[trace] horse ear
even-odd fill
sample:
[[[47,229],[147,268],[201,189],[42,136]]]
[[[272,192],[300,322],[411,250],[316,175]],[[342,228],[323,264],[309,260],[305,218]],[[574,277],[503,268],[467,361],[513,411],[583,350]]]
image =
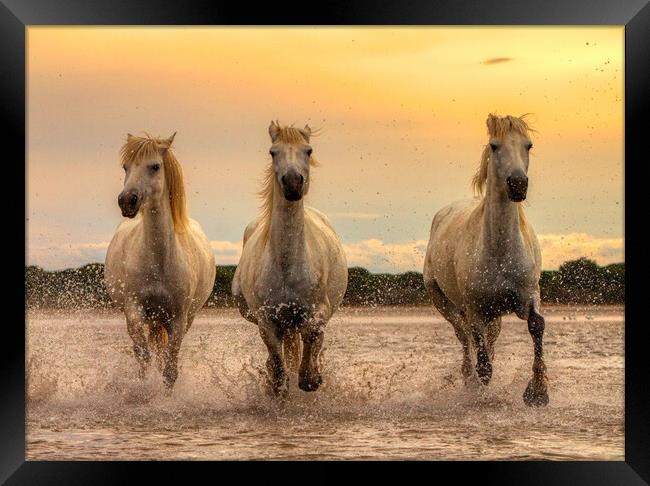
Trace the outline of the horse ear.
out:
[[[488,132],[490,135],[495,133],[496,131],[496,124],[497,118],[494,114],[490,113],[487,118],[486,123],[488,130]]]
[[[301,129],[300,131],[308,143],[312,132],[311,129],[307,123],[302,131]]]
[[[177,132],[174,132],[171,136],[166,139],[163,140],[158,144],[161,149],[166,150],[170,148],[172,144]]]
[[[134,138],[135,138],[131,133],[127,133],[127,140],[129,140],[129,141],[133,139]]]
[[[173,142],[175,137],[177,133],[176,130],[170,137],[165,140],[165,143],[169,146],[167,147],[171,146],[172,142]]]
[[[268,130],[269,130],[269,134],[271,138],[272,142],[275,142],[280,132],[280,127],[272,120]]]

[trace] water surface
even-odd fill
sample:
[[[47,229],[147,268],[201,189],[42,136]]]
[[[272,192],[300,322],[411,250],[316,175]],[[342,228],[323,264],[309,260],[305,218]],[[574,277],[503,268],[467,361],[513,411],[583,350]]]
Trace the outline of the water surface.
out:
[[[345,308],[335,315],[327,328],[324,356],[324,384],[315,394],[300,391],[293,376],[289,399],[281,405],[269,394],[264,373],[265,349],[254,325],[243,320],[234,309],[204,310],[195,321],[181,346],[179,378],[171,395],[165,393],[160,376],[153,368],[143,383],[137,379],[135,363],[123,316],[115,312],[31,310],[27,318],[28,363],[27,458],[37,460],[80,459],[435,459],[571,459],[624,460],[624,328],[622,307],[546,308],[545,354],[550,384],[550,405],[542,410],[525,407],[521,396],[531,375],[532,343],[525,322],[506,317],[496,348],[493,378],[489,386],[465,386],[460,374],[461,349],[450,325],[429,308]]]

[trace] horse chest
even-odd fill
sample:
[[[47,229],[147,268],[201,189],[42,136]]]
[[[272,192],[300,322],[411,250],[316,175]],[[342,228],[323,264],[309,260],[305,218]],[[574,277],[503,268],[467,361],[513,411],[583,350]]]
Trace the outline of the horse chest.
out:
[[[268,319],[273,321],[285,327],[298,327],[312,316],[315,308],[314,303],[315,283],[307,269],[293,268],[286,272],[276,269],[266,272],[258,283],[256,293],[259,301]]]
[[[292,302],[296,302],[301,304],[305,304],[310,301],[313,291],[313,284],[308,280],[297,278],[289,278],[285,279],[281,278],[273,281],[268,281],[259,285],[258,298],[266,305],[278,305]]]
[[[182,302],[186,301],[191,292],[190,285],[190,276],[185,265],[177,261],[163,260],[145,252],[138,256],[137,264],[129,266],[130,270],[127,280],[129,283],[127,291],[144,309],[146,314],[153,313],[170,317],[178,313]]]
[[[530,273],[527,267],[517,267],[498,265],[491,265],[478,267],[472,279],[473,283],[467,288],[467,296],[473,307],[489,318],[494,318],[504,314],[512,312],[525,306],[530,297],[531,283]]]

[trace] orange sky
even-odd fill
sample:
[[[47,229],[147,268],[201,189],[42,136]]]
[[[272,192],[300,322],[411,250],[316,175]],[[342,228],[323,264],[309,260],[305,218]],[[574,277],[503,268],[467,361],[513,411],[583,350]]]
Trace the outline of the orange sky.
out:
[[[323,165],[315,170],[309,202],[330,215],[354,262],[376,270],[397,271],[420,268],[432,215],[446,202],[471,196],[469,182],[486,139],[485,118],[489,112],[517,115],[528,112],[537,131],[530,170],[531,185],[527,211],[544,247],[544,268],[555,268],[563,259],[584,254],[604,263],[623,260],[623,27],[339,28],[133,28],[29,27],[28,32],[28,174],[29,262],[55,268],[102,260],[105,247],[121,217],[115,201],[122,182],[116,154],[127,132],[167,135],[178,130],[175,145],[187,177],[191,215],[203,225],[214,246],[218,263],[236,263],[243,227],[257,213],[256,191],[261,173],[268,162],[268,124],[271,119],[323,128],[322,136],[313,139],[314,151]]]

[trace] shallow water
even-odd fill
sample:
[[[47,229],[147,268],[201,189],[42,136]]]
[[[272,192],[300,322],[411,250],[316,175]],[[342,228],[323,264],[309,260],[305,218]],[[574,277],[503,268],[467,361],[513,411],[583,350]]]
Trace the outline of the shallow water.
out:
[[[530,409],[523,404],[522,394],[531,375],[532,343],[525,323],[514,318],[505,318],[496,349],[493,378],[489,386],[465,386],[460,374],[461,349],[450,325],[429,308],[344,308],[327,325],[324,359],[324,383],[315,394],[299,391],[294,376],[288,401],[278,404],[269,394],[263,369],[266,353],[255,326],[240,318],[234,310],[204,310],[196,319],[181,348],[179,378],[171,395],[166,394],[155,366],[143,382],[137,380],[135,361],[123,317],[115,312],[79,311],[72,312],[30,311],[28,318],[28,364],[27,458],[41,460],[64,459],[470,459],[624,459],[624,331],[623,308],[558,308],[542,309],[546,317],[545,352],[548,371],[550,403],[545,409]]]

